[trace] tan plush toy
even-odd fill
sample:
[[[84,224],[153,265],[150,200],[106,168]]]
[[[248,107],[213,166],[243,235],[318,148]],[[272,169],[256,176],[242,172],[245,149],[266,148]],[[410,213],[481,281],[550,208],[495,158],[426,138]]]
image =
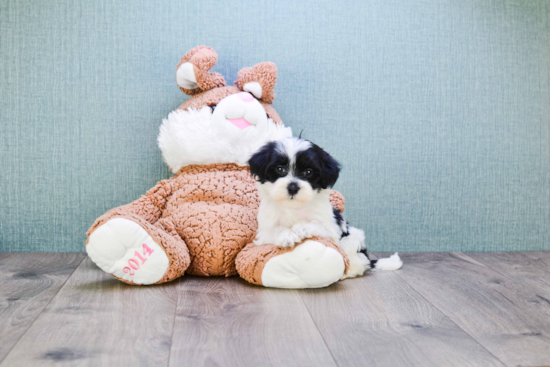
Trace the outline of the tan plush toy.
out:
[[[97,219],[87,233],[86,250],[89,256],[100,268],[126,283],[140,285],[165,283],[187,274],[206,276],[240,276],[253,284],[283,288],[311,288],[327,286],[343,278],[349,263],[343,251],[328,239],[316,238],[306,240],[291,249],[281,249],[271,245],[255,246],[252,242],[256,234],[259,199],[255,183],[246,162],[255,151],[267,142],[291,136],[291,128],[286,128],[272,105],[278,68],[272,63],[264,63],[240,70],[235,86],[226,86],[223,76],[208,71],[217,63],[217,54],[210,47],[198,46],[184,55],[177,67],[176,80],[182,92],[192,96],[163,121],[158,140],[164,159],[175,176],[160,182],[139,199],[131,203],[111,210]],[[334,206],[343,212],[344,200],[340,193],[332,192],[331,197]]]

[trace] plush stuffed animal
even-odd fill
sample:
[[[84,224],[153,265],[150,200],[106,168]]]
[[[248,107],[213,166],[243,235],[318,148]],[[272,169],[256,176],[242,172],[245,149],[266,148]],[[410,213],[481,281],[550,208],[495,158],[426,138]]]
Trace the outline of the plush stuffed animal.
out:
[[[187,274],[206,276],[240,276],[253,284],[283,288],[313,288],[326,286],[344,278],[349,262],[344,252],[330,240],[323,238],[309,238],[291,249],[283,249],[270,245],[256,246],[251,243],[256,234],[259,199],[255,183],[246,162],[255,151],[267,142],[291,136],[291,129],[284,126],[272,105],[278,68],[272,63],[267,62],[239,71],[235,86],[227,86],[222,75],[209,71],[217,63],[217,53],[209,47],[199,46],[186,53],[177,66],[176,81],[183,93],[192,96],[163,121],[158,140],[165,161],[175,176],[160,182],[139,199],[131,203],[111,210],[97,219],[87,233],[86,250],[89,256],[101,269],[126,283],[140,285],[165,283]],[[331,195],[332,204],[343,212],[344,202],[342,195],[334,191]]]

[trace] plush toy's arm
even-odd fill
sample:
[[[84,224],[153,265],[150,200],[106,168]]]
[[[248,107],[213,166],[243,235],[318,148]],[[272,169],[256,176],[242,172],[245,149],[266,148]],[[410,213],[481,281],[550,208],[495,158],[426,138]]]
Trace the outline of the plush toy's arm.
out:
[[[345,200],[342,194],[337,191],[331,189],[330,200],[333,207],[340,211],[342,213],[344,212],[345,202]]]
[[[88,231],[88,235],[96,228],[114,217],[138,217],[152,224],[158,221],[164,211],[166,203],[173,191],[172,179],[160,181],[157,185],[148,191],[145,195],[133,202],[110,210],[98,218],[96,220],[92,226]]]
[[[135,201],[125,206],[130,212],[143,218],[153,224],[161,217],[166,205],[167,200],[171,195],[173,191],[172,183],[173,179],[163,180],[158,183],[143,196]]]

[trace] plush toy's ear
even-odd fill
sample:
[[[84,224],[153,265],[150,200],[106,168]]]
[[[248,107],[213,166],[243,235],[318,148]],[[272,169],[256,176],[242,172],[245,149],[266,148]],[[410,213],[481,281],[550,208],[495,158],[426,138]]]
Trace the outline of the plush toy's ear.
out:
[[[271,62],[263,62],[252,67],[244,68],[239,71],[237,81],[235,81],[235,85],[242,90],[249,92],[254,95],[258,99],[260,99],[265,102],[271,104],[275,97],[274,89],[277,77],[277,68],[275,64]]]
[[[208,72],[217,63],[218,55],[214,50],[206,46],[198,46],[187,52],[181,59],[177,67],[176,74],[176,81],[181,90],[188,95],[193,95],[218,87],[224,87],[226,83],[222,75],[218,73]]]

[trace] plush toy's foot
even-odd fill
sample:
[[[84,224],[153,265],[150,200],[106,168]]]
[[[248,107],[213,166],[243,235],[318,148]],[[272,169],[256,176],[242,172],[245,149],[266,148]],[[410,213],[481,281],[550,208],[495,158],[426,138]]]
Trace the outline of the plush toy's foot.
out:
[[[345,254],[334,243],[322,238],[312,238],[290,249],[284,249],[271,245],[256,246],[252,244],[247,245],[237,257],[236,264],[240,276],[251,283],[268,287],[297,289],[308,288],[318,288],[325,287],[339,280],[344,274],[347,269],[349,262]]]
[[[97,228],[90,234],[86,249],[89,256],[102,270],[129,284],[143,285],[163,282],[171,280],[180,275],[174,267],[173,257],[166,253],[166,241],[172,240],[167,233],[147,223],[147,230],[141,225],[132,220],[124,218],[115,218],[109,220]]]

